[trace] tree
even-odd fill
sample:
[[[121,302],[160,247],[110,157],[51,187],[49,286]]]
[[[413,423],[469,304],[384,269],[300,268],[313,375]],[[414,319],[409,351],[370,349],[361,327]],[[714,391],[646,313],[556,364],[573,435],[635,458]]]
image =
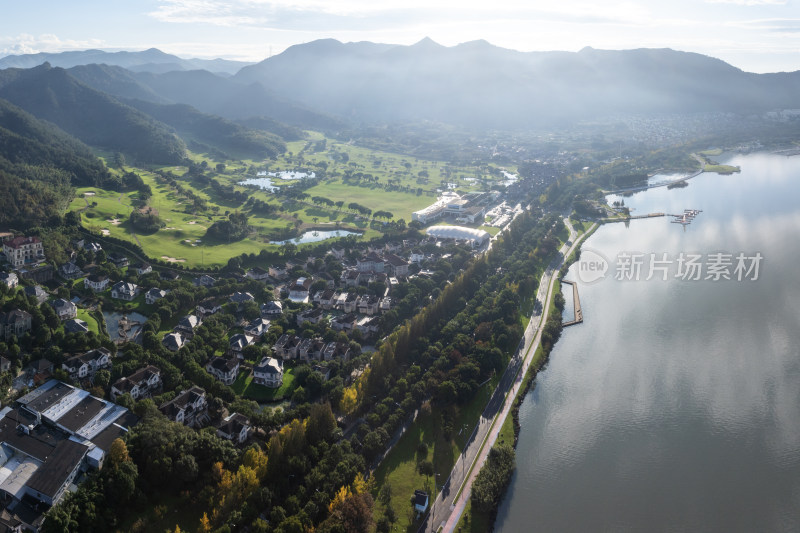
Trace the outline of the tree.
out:
[[[206,512],[204,512],[200,520],[200,524],[198,529],[198,533],[211,533],[211,525],[210,521]]]
[[[118,438],[112,442],[109,452],[109,462],[112,467],[117,467],[124,462],[129,462],[131,459],[125,442],[122,439]]]

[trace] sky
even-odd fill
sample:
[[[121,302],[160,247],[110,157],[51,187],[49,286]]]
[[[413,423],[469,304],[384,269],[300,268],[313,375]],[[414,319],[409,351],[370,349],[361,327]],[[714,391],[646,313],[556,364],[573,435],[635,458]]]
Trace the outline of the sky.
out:
[[[105,50],[142,50],[154,47],[179,56],[259,61],[295,45],[322,38],[333,38],[343,42],[366,41],[411,45],[427,36],[446,47],[481,38],[501,47],[524,51],[577,51],[587,46],[599,49],[670,48],[713,56],[749,72],[800,71],[800,0],[547,0],[498,0],[475,2],[471,0],[29,0],[0,0],[0,57],[11,54],[64,51],[97,48]]]

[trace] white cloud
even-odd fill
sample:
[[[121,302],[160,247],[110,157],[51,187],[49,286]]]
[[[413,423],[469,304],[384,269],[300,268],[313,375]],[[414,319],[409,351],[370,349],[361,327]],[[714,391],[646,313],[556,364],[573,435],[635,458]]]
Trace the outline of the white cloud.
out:
[[[729,4],[747,6],[765,6],[772,5],[776,6],[781,5],[786,5],[788,2],[788,0],[706,0],[707,3],[716,4]]]
[[[15,36],[0,36],[0,56],[24,54],[33,54],[41,52],[58,52],[70,50],[84,50],[90,48],[99,48],[104,42],[98,39],[74,40],[69,39],[63,40],[52,34],[43,34],[36,36],[29,34],[20,34]]]

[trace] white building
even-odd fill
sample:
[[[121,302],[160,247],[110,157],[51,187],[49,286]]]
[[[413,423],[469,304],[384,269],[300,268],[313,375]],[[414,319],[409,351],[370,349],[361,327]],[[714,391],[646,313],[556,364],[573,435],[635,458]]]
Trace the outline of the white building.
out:
[[[269,357],[264,357],[253,369],[253,381],[257,384],[273,388],[277,388],[281,386],[283,382],[283,366],[281,361],[275,358]]]
[[[28,264],[34,264],[39,263],[45,260],[43,245],[41,241],[38,237],[27,237],[19,236],[8,240],[3,243],[3,251],[9,263],[15,268],[20,268]]]

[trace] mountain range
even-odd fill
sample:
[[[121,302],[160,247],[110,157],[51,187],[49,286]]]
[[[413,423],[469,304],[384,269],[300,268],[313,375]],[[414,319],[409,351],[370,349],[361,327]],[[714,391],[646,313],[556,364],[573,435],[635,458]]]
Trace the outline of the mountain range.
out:
[[[578,52],[517,52],[479,40],[446,48],[427,38],[411,46],[363,42],[347,43],[326,39],[295,46],[256,64],[241,65],[221,60],[203,63],[179,58],[153,49],[142,52],[104,52],[95,50],[2,58],[0,65],[31,65],[51,56],[68,69],[46,63],[30,68],[0,69],[0,96],[39,118],[52,122],[89,145],[123,151],[144,162],[172,162],[182,159],[186,141],[202,149],[213,147],[230,154],[270,157],[283,150],[283,141],[303,138],[302,128],[335,133],[363,126],[433,122],[469,129],[541,129],[584,120],[625,115],[654,115],[708,112],[755,114],[773,110],[800,108],[800,73],[751,74],[712,57],[669,49],[601,50],[586,48]],[[210,71],[225,64],[225,74]]]
[[[173,55],[165,53],[155,48],[136,52],[127,51],[109,52],[100,50],[70,51],[55,53],[39,53],[33,54],[11,55],[0,58],[0,69],[9,68],[30,68],[41,65],[46,62],[55,67],[69,68],[80,65],[97,64],[104,64],[118,66],[137,72],[166,72],[178,70],[206,70],[223,75],[232,75],[245,66],[252,64],[247,62],[218,59],[186,59]]]

